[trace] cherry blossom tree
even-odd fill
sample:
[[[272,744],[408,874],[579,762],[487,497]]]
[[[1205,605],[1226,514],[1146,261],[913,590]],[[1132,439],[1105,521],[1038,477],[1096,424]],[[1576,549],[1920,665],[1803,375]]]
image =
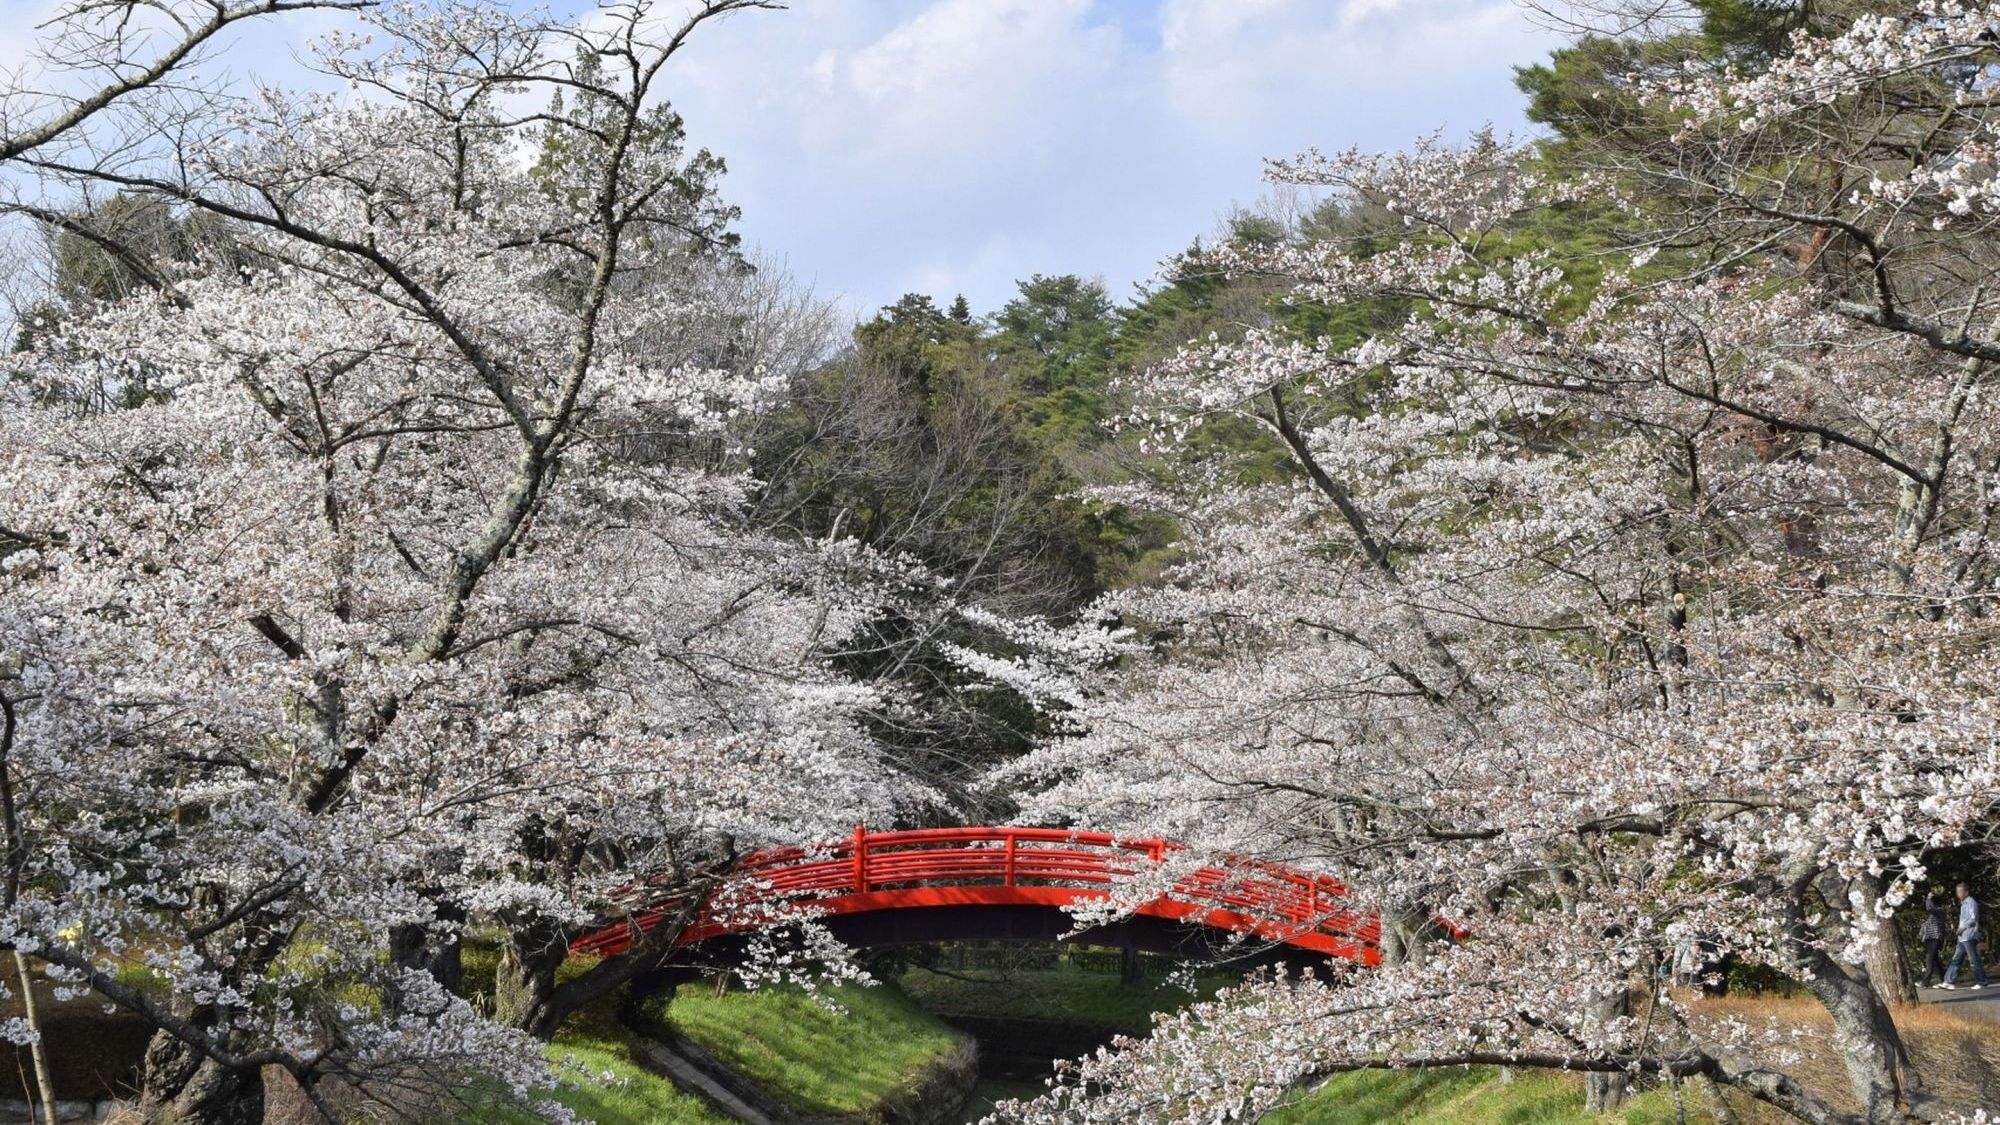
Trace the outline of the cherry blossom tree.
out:
[[[1494,1064],[1579,1070],[1601,1104],[1633,1077],[1710,1081],[1808,1122],[1894,1122],[1939,1115],[1891,1019],[1887,916],[1922,877],[1925,852],[1981,837],[1996,803],[1993,525],[2000,428],[1991,403],[1991,56],[2000,10],[1936,3],[1798,37],[1765,69],[1703,64],[1629,77],[1626,88],[1653,121],[1562,166],[1495,137],[1386,155],[1312,153],[1270,166],[1273,181],[1316,191],[1392,226],[1226,247],[1177,264],[1281,286],[1264,318],[1188,348],[1137,378],[1132,418],[1169,470],[1116,495],[1176,516],[1184,555],[1160,584],[1111,596],[1101,610],[1151,643],[1132,654],[1104,620],[1071,632],[1020,629],[1021,654],[965,662],[1043,698],[1071,729],[1010,770],[1031,819],[1175,835],[1205,852],[1280,859],[1336,872],[1385,915],[1383,970],[1255,983],[1161,1023],[1149,1039],[1084,1061],[1048,1097],[1003,1115],[1032,1121],[1245,1120],[1313,1077],[1357,1068]],[[1673,996],[1643,1014],[1628,1003],[1674,948],[1695,944],[1790,977],[1827,1010],[1845,1087],[1819,1088],[1796,1069],[1783,1032],[1718,1019]],[[1230,463],[1243,447],[1202,435],[1248,421],[1289,456],[1289,475],[1260,481]],[[1622,249],[1564,254],[1531,236],[1551,223],[1616,230]],[[1299,330],[1301,309],[1373,309],[1342,339]],[[1470,927],[1471,941],[1435,945],[1420,930],[1433,909]],[[1155,871],[1132,894],[1168,885]]]
[[[186,96],[213,88],[196,79],[196,67],[228,30],[267,17],[314,10],[341,12],[369,8],[376,0],[70,0],[53,8],[10,86],[0,96],[0,159],[51,148],[75,146],[104,131],[100,127],[121,117],[137,102],[149,110],[201,103]]]
[[[18,131],[6,154],[10,210],[92,235],[90,201],[114,190],[201,216],[223,233],[194,263],[127,262],[144,283],[128,296],[65,310],[12,365],[0,413],[0,810],[5,822],[4,939],[59,979],[152,1022],[143,1108],[178,1120],[261,1121],[264,1068],[282,1068],[330,1119],[356,1112],[355,1098],[407,1112],[430,1098],[547,1086],[537,1036],[655,962],[679,932],[673,925],[557,986],[568,936],[617,907],[631,883],[698,896],[747,848],[833,837],[916,796],[884,768],[865,723],[886,701],[835,673],[829,657],[884,608],[931,592],[924,574],[846,543],[788,541],[754,529],[731,423],[791,376],[764,363],[798,351],[744,296],[713,156],[687,150],[657,84],[699,25],[762,0],[709,0],[685,14],[633,2],[569,24],[477,2],[393,5],[329,37],[316,59],[346,93],[211,90],[163,130],[154,103],[103,102],[87,130]],[[451,992],[454,947],[467,917],[493,919],[505,930],[496,1011],[485,1015]],[[123,410],[46,390],[141,376],[152,392]]]

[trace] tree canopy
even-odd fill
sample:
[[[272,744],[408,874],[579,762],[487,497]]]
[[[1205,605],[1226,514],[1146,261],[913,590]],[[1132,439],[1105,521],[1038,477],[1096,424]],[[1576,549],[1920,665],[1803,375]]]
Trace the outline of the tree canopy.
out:
[[[74,88],[11,91],[0,142],[5,211],[41,231],[41,287],[0,378],[0,934],[40,971],[151,1028],[140,1112],[152,1120],[258,1120],[267,1074],[285,1073],[329,1120],[531,1103],[556,1078],[540,1040],[663,962],[704,904],[765,926],[758,975],[860,975],[809,913],[756,913],[735,862],[754,848],[806,848],[874,824],[1016,820],[1184,842],[1117,885],[1093,918],[1147,901],[1205,864],[1253,879],[1264,860],[1329,873],[1352,889],[1333,909],[1380,918],[1380,968],[1250,981],[1068,1069],[1045,1097],[1002,1109],[1021,1122],[1250,1120],[1303,1083],[1351,1069],[1482,1064],[1582,1070],[1600,1107],[1637,1079],[1699,1080],[1813,1125],[1948,1120],[1890,1013],[1909,993],[1890,919],[1941,873],[1976,870],[2000,797],[1994,601],[2000,590],[1995,24],[1991,5],[1739,2],[1568,11],[1589,29],[1518,78],[1535,138],[1430,136],[1398,152],[1308,151],[1268,166],[1286,204],[1239,212],[1169,261],[1164,280],[1121,301],[1089,276],[1033,274],[997,310],[912,292],[855,325],[742,252],[720,156],[690,146],[665,77],[709,21],[773,3],[708,0],[683,17],[640,2],[572,22],[483,0],[416,5],[166,0],[64,7],[40,47]],[[1635,1014],[1663,961],[1690,947],[1788,982],[1823,1007],[1842,1074],[1795,1066],[1784,1031],[1713,1017],[1684,995]],[[365,96],[239,89],[211,70],[203,48],[236,22],[331,7],[371,32],[330,36],[312,64]],[[671,907],[625,954],[571,963],[571,938]],[[468,997],[457,958],[472,930],[501,946],[493,996]]]

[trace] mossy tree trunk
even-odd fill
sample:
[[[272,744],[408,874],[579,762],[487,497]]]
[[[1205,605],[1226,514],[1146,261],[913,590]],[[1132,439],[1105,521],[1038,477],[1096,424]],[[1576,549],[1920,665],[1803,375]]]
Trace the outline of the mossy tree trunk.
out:
[[[146,1051],[139,1110],[143,1120],[168,1125],[264,1125],[265,1091],[261,1067],[227,1067],[170,1033],[161,1030],[155,1034]]]

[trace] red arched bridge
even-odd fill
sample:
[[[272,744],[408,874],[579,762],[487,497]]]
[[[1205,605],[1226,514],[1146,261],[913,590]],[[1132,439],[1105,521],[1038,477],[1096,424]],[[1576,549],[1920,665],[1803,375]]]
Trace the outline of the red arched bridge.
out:
[[[741,908],[723,912],[706,904],[674,942],[677,949],[745,933],[795,908],[807,911],[851,945],[878,945],[983,937],[1051,940],[1068,934],[1076,924],[1062,908],[1106,898],[1111,883],[1138,873],[1180,847],[1167,841],[1123,838],[1103,833],[1031,827],[967,827],[877,832],[858,827],[846,841],[810,849],[786,848],[753,853],[734,872],[762,920],[752,919]],[[1178,934],[1176,951],[1188,952],[1187,934],[1225,939],[1207,946],[1219,949],[1233,934],[1254,937],[1270,948],[1375,965],[1379,960],[1377,916],[1351,909],[1341,881],[1274,864],[1244,860],[1199,870],[1177,881],[1170,893],[1140,905],[1133,921],[1151,920]],[[667,917],[682,915],[685,899],[648,902],[636,893],[634,913],[572,942],[571,954],[612,955],[626,950]],[[1133,941],[1129,923],[1121,923],[1120,940]]]

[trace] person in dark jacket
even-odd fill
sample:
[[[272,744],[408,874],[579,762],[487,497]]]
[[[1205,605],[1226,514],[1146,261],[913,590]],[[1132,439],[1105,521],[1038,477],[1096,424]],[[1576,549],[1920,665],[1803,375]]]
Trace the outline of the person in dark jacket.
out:
[[[1940,953],[1948,922],[1946,908],[1936,892],[1926,892],[1923,906],[1924,918],[1918,935],[1923,946],[1925,958],[1925,985],[1934,986],[1943,979],[1944,969]]]

